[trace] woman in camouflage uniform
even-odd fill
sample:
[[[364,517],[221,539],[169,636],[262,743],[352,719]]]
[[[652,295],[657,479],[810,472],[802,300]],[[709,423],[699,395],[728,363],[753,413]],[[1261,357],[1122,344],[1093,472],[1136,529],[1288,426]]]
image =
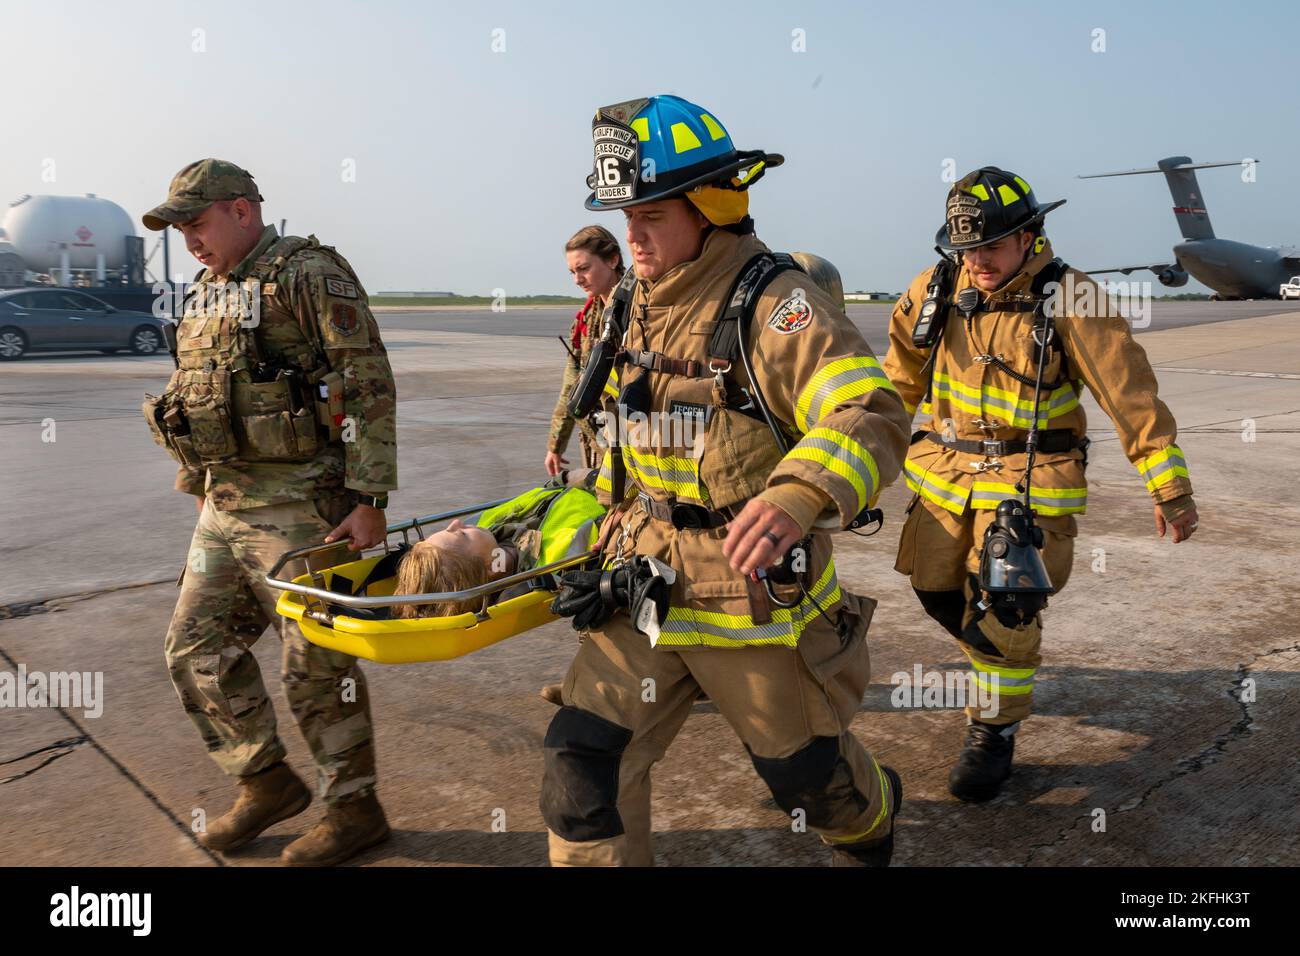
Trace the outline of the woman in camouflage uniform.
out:
[[[577,421],[566,411],[570,394],[601,332],[601,321],[607,298],[623,275],[624,267],[621,249],[614,235],[602,226],[586,226],[573,235],[565,246],[567,266],[576,283],[589,297],[576,315],[569,337],[570,351],[558,400],[552,418],[545,465],[548,474],[556,475],[570,463],[563,456],[576,423],[582,452],[581,467],[599,468],[603,451],[597,441],[597,428],[591,420]]]

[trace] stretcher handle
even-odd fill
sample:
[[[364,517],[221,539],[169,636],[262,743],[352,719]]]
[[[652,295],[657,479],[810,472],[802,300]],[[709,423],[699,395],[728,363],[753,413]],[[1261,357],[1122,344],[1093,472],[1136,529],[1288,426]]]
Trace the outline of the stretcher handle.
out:
[[[480,512],[514,499],[504,498],[497,500],[451,511],[411,519],[390,525],[386,528],[386,535],[413,530],[425,525]],[[277,576],[284,566],[307,555],[336,548],[340,545],[352,540],[349,535],[333,541],[305,547],[285,552],[267,574],[266,580],[269,585],[284,590],[292,590],[285,586],[288,582],[279,580]],[[385,538],[385,550],[388,551],[387,542]]]
[[[411,604],[433,604],[463,601],[491,594],[538,577],[580,566],[600,557],[600,551],[592,550],[579,555],[536,567],[462,591],[373,597],[358,595],[350,595],[276,579],[268,573],[266,582],[269,586],[346,607],[365,609]],[[278,570],[281,564],[293,555],[320,549],[319,545],[309,549],[299,549],[284,556],[274,570]],[[332,547],[337,543],[330,543],[327,547]]]

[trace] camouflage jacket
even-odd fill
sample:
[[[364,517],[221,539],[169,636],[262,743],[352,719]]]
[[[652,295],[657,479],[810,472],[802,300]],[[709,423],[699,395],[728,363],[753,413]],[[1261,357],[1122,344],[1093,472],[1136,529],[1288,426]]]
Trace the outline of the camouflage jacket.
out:
[[[606,304],[603,297],[593,295],[576,315],[568,337],[571,345],[578,336],[579,323],[585,318],[586,327],[585,332],[577,341],[577,361],[571,356],[567,356],[560,392],[552,417],[548,442],[548,452],[563,454],[568,445],[575,424],[590,443],[596,444],[596,429],[591,422],[578,422],[568,413],[567,406],[572,390],[576,384],[595,344],[599,340],[604,309]]]
[[[312,237],[311,244],[290,256],[280,268],[275,281],[261,288],[260,318],[254,332],[258,349],[267,360],[301,364],[322,353],[331,369],[343,377],[343,440],[326,443],[310,462],[233,462],[192,469],[181,465],[174,487],[189,494],[207,495],[218,510],[235,510],[337,495],[345,489],[377,495],[397,488],[396,449],[396,388],[387,355],[365,291],[347,261],[330,247],[318,245]],[[238,283],[254,273],[255,265],[279,239],[274,226],[268,226],[254,249],[225,279]],[[178,343],[212,326],[201,312],[183,317],[177,331]],[[205,269],[196,280],[196,284],[210,279]]]

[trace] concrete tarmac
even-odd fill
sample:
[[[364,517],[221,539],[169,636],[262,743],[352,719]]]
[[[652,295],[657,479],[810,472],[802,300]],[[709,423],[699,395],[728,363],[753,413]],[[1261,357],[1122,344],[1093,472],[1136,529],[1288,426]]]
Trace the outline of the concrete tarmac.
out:
[[[1037,714],[1021,729],[1015,775],[1002,796],[986,806],[961,805],[946,792],[946,774],[964,733],[960,710],[894,707],[892,674],[962,667],[959,650],[921,611],[891,561],[908,495],[900,482],[882,495],[888,523],[877,538],[836,537],[841,582],[881,601],[870,635],[874,678],[853,729],[880,758],[901,771],[906,793],[894,862],[904,865],[1294,865],[1300,862],[1300,600],[1277,582],[1300,553],[1295,465],[1300,443],[1300,315],[1278,303],[1157,303],[1153,327],[1138,338],[1160,371],[1161,394],[1177,415],[1201,511],[1201,530],[1184,545],[1156,539],[1146,491],[1091,397],[1085,400],[1092,423],[1089,514],[1081,518],[1072,579],[1047,612]],[[139,421],[140,393],[161,390],[171,364],[168,358],[49,356],[0,366],[0,520],[7,531],[0,587],[0,672],[100,671],[106,696],[101,717],[75,709],[0,707],[0,865],[264,865],[316,819],[318,807],[277,826],[241,854],[215,857],[192,839],[196,811],[216,816],[230,805],[234,789],[207,757],[167,678],[161,648],[194,521],[193,500],[170,490],[174,468]],[[396,838],[358,859],[368,865],[542,865],[546,843],[537,803],[542,737],[553,710],[536,689],[563,676],[577,638],[557,622],[456,661],[396,667],[368,665],[380,759],[380,789]],[[385,314],[381,320],[398,379],[401,484],[388,513],[393,521],[517,492],[537,482],[558,379],[560,346],[537,341],[566,331],[572,310],[537,310],[528,315]],[[721,714],[701,703],[655,774],[656,847],[660,864],[818,864],[826,852],[777,810]],[[311,780],[311,761],[280,694],[278,641],[271,630],[255,648],[295,767]],[[879,306],[854,315],[880,352]]]

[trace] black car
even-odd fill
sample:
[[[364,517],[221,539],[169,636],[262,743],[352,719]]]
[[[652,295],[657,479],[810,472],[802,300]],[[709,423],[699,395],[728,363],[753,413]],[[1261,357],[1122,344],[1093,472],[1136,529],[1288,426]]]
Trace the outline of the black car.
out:
[[[0,291],[0,360],[17,360],[28,352],[51,351],[95,350],[108,354],[127,349],[139,355],[150,355],[165,349],[173,328],[170,322],[146,312],[120,310],[78,290],[46,288],[26,288]]]

